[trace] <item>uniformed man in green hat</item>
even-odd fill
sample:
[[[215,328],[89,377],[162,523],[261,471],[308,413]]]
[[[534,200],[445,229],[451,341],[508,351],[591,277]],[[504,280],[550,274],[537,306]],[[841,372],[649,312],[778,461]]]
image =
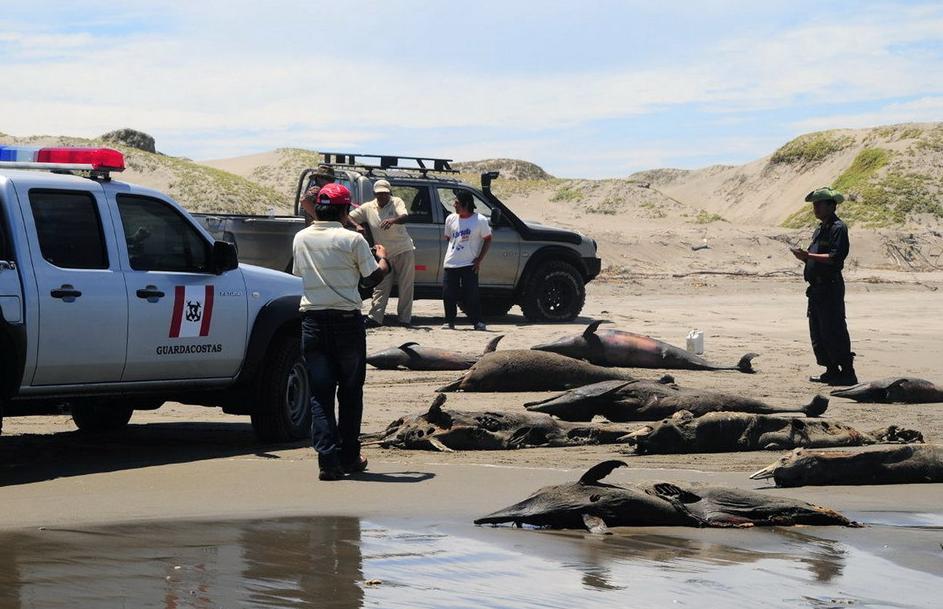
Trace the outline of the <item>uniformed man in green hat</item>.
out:
[[[809,326],[812,346],[818,363],[826,368],[825,372],[809,381],[838,385],[852,385],[858,382],[853,365],[854,354],[851,350],[851,344],[846,322],[844,298],[845,290],[842,274],[844,262],[849,252],[849,241],[847,227],[836,215],[837,205],[845,199],[840,192],[827,186],[811,191],[804,200],[812,203],[815,216],[820,222],[813,235],[812,241],[808,249],[792,248],[793,255],[805,263],[804,278],[809,285],[807,289]]]

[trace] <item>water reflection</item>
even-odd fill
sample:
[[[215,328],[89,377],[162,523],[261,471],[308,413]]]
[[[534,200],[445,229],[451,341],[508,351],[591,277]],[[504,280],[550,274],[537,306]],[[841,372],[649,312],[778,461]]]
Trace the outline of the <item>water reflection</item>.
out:
[[[434,607],[438,609],[481,607],[577,606],[584,609],[618,606],[715,606],[822,607],[837,599],[858,607],[933,607],[941,570],[909,569],[882,556],[821,535],[822,530],[790,528],[741,531],[661,529],[619,530],[612,536],[444,525],[417,530],[416,526],[385,526],[342,516],[247,521],[142,524],[80,531],[56,530],[0,535],[0,608],[30,609],[52,607],[158,607],[166,609],[225,607]],[[885,530],[875,529],[831,530],[844,540],[884,539]],[[901,548],[911,548],[924,532],[892,529]]]

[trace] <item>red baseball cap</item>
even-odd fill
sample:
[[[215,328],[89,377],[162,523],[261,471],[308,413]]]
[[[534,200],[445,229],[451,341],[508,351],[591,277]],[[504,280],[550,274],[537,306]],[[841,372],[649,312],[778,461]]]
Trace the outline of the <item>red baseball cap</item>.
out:
[[[317,200],[317,205],[342,205],[347,206],[351,205],[351,194],[347,187],[337,183],[330,183],[320,188]]]

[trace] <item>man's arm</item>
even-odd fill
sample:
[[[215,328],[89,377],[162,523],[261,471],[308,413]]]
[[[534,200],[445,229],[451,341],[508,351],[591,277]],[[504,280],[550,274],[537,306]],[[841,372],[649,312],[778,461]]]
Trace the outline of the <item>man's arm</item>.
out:
[[[380,225],[382,229],[386,229],[395,224],[404,224],[409,215],[404,202],[398,198],[394,198],[390,204],[392,204],[395,212],[398,213],[396,217],[382,221]]]
[[[492,237],[491,235],[486,235],[483,239],[482,247],[480,251],[478,256],[474,259],[473,266],[476,273],[479,271],[481,263],[485,257],[490,248]]]

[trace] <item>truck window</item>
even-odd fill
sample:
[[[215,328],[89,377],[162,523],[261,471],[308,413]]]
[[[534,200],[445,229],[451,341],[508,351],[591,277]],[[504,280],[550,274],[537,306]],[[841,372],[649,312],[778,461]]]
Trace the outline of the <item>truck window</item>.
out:
[[[428,224],[433,222],[431,202],[428,188],[422,187],[398,185],[392,186],[392,196],[401,198],[404,202],[409,215],[406,221],[407,224]]]
[[[128,250],[130,266],[133,270],[204,273],[209,272],[211,255],[209,243],[189,222],[170,205],[163,201],[143,196],[118,194],[117,202]]]
[[[85,269],[108,269],[109,263],[96,199],[89,192],[30,190],[29,199],[42,255],[45,260],[60,268]]]
[[[446,217],[454,212],[453,203],[455,199],[455,191],[450,188],[437,188],[438,197],[445,210]],[[473,194],[476,207],[475,212],[480,214],[489,219],[491,214],[491,209],[488,203],[474,191],[469,191]]]

